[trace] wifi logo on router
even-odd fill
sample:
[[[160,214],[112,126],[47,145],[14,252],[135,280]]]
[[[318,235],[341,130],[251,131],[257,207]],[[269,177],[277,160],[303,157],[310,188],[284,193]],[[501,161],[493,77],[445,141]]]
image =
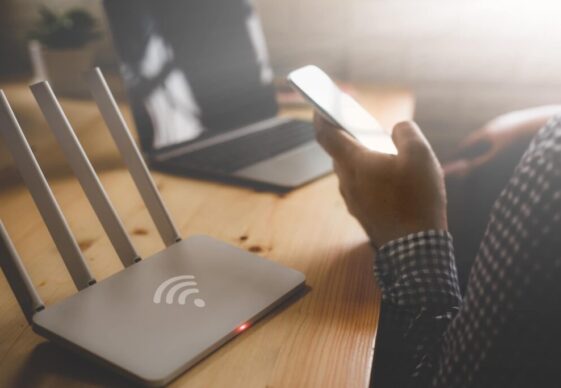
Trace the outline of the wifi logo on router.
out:
[[[154,304],[160,304],[163,300],[167,304],[173,304],[176,300],[179,305],[184,305],[190,295],[198,294],[200,290],[196,289],[197,283],[195,280],[195,276],[189,275],[182,275],[167,279],[159,285],[154,295],[153,300]],[[205,307],[206,304],[204,300],[196,297],[192,302],[199,308]]]

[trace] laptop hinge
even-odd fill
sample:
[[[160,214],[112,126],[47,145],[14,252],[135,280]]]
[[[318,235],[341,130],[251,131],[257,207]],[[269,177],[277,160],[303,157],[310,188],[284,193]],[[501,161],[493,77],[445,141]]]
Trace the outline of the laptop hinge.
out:
[[[151,153],[150,158],[156,161],[160,162],[191,152],[195,151],[238,138],[249,134],[268,129],[293,120],[292,118],[282,117],[275,117],[264,120],[214,136],[203,140],[170,150]]]

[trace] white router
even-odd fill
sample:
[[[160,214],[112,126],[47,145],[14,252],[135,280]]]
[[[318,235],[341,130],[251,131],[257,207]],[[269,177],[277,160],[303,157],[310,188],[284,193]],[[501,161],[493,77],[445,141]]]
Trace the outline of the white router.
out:
[[[89,357],[141,383],[149,385],[165,385],[251,325],[305,285],[304,274],[209,237],[196,236],[181,240],[100,70],[96,68],[88,77],[92,93],[101,113],[166,246],[164,250],[144,260],[140,259],[48,83],[43,81],[30,87],[45,117],[125,268],[97,284],[90,271],[4,94],[0,90],[0,130],[79,292],[65,300],[45,309],[0,221],[0,263],[8,281],[27,319],[38,334]]]

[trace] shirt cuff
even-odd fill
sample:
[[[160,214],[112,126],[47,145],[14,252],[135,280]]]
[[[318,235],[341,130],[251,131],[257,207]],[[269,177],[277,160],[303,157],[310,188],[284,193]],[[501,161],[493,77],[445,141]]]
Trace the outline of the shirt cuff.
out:
[[[461,299],[454,256],[452,236],[446,231],[440,230],[429,230],[408,235],[386,243],[378,250],[374,264],[374,272],[382,292],[383,300],[404,307],[437,309],[444,307],[459,306]]]

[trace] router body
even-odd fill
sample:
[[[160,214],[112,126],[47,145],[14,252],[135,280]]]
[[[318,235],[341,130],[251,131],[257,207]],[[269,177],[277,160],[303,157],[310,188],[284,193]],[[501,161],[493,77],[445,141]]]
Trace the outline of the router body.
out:
[[[300,273],[206,236],[195,236],[177,243],[166,249],[59,303],[33,315],[33,329],[39,334],[56,342],[60,342],[97,359],[105,364],[139,382],[150,385],[164,385],[248,327],[304,284],[304,276]],[[189,294],[185,299],[181,296],[185,291]]]
[[[144,260],[140,258],[61,107],[47,82],[32,85],[31,90],[125,269],[98,283],[89,268],[30,147],[4,93],[0,89],[0,131],[57,247],[79,293],[52,306],[45,307],[0,221],[0,264],[26,318],[36,333],[89,357],[138,382],[149,385],[164,385],[245,329],[304,285],[303,274],[209,237],[197,236],[182,240],[166,208],[101,72],[97,69],[88,76],[93,96],[161,237],[166,246],[164,250]]]

